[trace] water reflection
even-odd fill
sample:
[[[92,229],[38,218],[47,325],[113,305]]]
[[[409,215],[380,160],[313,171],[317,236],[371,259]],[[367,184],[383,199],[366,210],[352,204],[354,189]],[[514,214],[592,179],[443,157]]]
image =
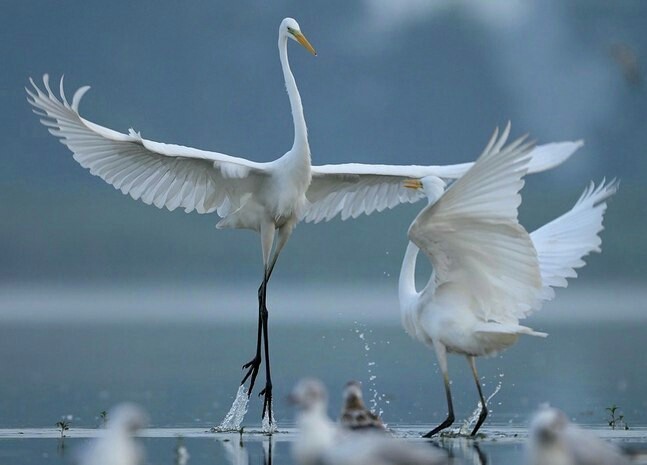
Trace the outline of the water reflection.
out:
[[[225,456],[229,465],[249,465],[250,461],[249,454],[241,433],[233,433],[217,438],[217,442],[221,444],[225,452]],[[262,440],[263,460],[263,465],[272,465],[274,456],[274,440],[273,436],[269,435]]]
[[[446,451],[451,460],[460,460],[460,463],[475,465],[488,465],[490,462],[488,456],[475,440],[465,437],[456,437],[448,441],[442,441],[439,443],[433,443],[438,447]]]
[[[65,456],[66,449],[65,438],[63,435],[62,437],[58,439],[57,446],[57,452],[59,456],[59,457],[64,458]]]
[[[229,464],[234,465],[249,465],[249,456],[244,444],[242,434],[234,433],[222,438],[218,438],[217,441],[222,444],[225,451],[225,456]]]
[[[184,443],[184,440],[182,436],[178,436],[175,448],[175,456],[174,465],[187,465],[190,455]]]

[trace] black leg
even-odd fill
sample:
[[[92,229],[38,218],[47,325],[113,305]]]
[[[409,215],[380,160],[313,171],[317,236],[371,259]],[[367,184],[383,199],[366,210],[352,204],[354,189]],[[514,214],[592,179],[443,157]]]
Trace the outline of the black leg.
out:
[[[249,377],[250,381],[250,386],[248,392],[248,398],[251,394],[257,377],[261,362],[261,342],[263,314],[263,297],[266,286],[266,280],[264,279],[260,286],[258,291],[259,309],[258,321],[257,342],[256,353],[254,358],[241,367],[248,370],[241,382],[241,385],[245,383]]]
[[[269,348],[268,318],[269,314],[266,305],[266,295],[267,285],[266,285],[262,297],[262,308],[261,312],[262,318],[263,336],[265,356],[266,378],[266,387],[258,394],[264,396],[264,401],[263,406],[262,417],[263,419],[267,413],[270,426],[272,423],[272,386],[270,365]],[[266,283],[271,273],[271,268],[266,277]]]
[[[488,412],[487,408],[486,401],[483,395],[482,390],[476,369],[475,358],[470,356],[468,360],[472,369],[473,374],[474,378],[477,388],[480,399],[481,405],[481,409],[478,420],[474,428],[471,433],[471,436],[475,436],[478,431],[485,420],[487,416]]]
[[[446,419],[438,426],[422,437],[429,438],[433,436],[444,429],[452,425],[455,419],[454,414],[452,398],[450,388],[449,377],[447,373],[444,373],[444,382],[445,388],[448,407],[448,415]]]

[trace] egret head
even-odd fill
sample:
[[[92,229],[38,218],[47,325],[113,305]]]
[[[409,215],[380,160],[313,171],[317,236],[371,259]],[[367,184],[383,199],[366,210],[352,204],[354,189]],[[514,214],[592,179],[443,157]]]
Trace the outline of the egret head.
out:
[[[327,394],[326,389],[322,382],[317,379],[311,378],[306,378],[299,381],[289,396],[289,400],[295,405],[301,409],[307,411],[317,409],[325,409],[327,400]]]
[[[403,181],[403,186],[411,189],[423,191],[428,200],[429,204],[433,203],[440,198],[440,197],[444,192],[446,185],[444,181],[436,176],[426,176],[419,179],[407,179]]]
[[[303,34],[300,29],[299,25],[295,19],[291,18],[285,18],[281,23],[279,32],[279,36],[289,38],[298,42],[310,52],[316,56],[317,54],[315,50]]]
[[[343,394],[344,405],[346,409],[360,408],[364,408],[363,395],[361,385],[358,381],[351,381],[346,384]]]

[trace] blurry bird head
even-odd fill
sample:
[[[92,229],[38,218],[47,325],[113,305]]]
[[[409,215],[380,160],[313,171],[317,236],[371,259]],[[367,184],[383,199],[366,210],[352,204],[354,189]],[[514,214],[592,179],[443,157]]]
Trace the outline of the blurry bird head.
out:
[[[291,18],[285,18],[281,23],[279,33],[282,37],[286,37],[296,41],[309,51],[311,53],[316,56],[317,54],[315,50],[303,34],[300,29],[299,25],[295,19]]]
[[[108,415],[108,421],[107,425],[110,430],[121,432],[131,435],[147,426],[149,421],[148,416],[142,408],[134,404],[125,403],[118,405],[111,410]]]
[[[363,399],[363,395],[361,387],[361,383],[353,380],[348,382],[345,387],[343,394],[344,405],[346,409],[363,408],[364,406]]]
[[[322,382],[317,379],[311,378],[306,378],[299,381],[294,388],[289,396],[289,401],[300,409],[303,410],[312,410],[317,408],[321,408],[325,409],[327,401],[327,394],[326,389]]]
[[[530,439],[542,444],[550,444],[557,440],[568,424],[568,419],[562,411],[544,405],[533,417],[530,424]]]

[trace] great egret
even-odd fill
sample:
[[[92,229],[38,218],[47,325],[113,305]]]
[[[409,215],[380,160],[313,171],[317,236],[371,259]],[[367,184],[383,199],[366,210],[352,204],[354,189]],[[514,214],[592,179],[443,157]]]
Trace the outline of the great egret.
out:
[[[79,464],[84,465],[142,465],[146,462],[144,449],[136,443],[133,437],[137,431],[145,427],[148,422],[148,417],[140,407],[132,404],[121,404],[112,409],[108,415],[107,430],[103,436],[92,441],[80,454]]]
[[[80,101],[90,87],[86,86],[76,91],[70,104],[65,95],[61,77],[59,98],[51,91],[48,75],[43,76],[44,92],[30,79],[33,89],[26,89],[36,113],[42,116],[41,122],[73,152],[75,160],[121,192],[146,203],[171,210],[181,207],[187,212],[208,213],[216,211],[222,218],[217,228],[251,229],[260,233],[264,272],[258,295],[259,301],[258,326],[255,356],[242,367],[247,370],[241,384],[249,379],[250,385],[247,393],[251,395],[261,363],[261,344],[264,345],[266,384],[260,395],[264,395],[263,416],[271,411],[272,393],[269,354],[268,315],[266,304],[267,285],[279,256],[297,222],[301,220],[317,222],[331,219],[340,213],[342,220],[394,207],[402,202],[414,202],[422,198],[424,194],[401,186],[404,179],[434,175],[446,179],[456,179],[471,167],[470,163],[445,166],[398,166],[351,164],[311,166],[310,150],[301,99],[288,61],[287,46],[288,39],[295,40],[311,52],[316,54],[294,19],[286,18],[280,23],[278,43],[279,54],[290,103],[294,127],[294,140],[292,148],[280,158],[268,163],[258,163],[243,158],[172,144],[165,144],[145,139],[131,128],[127,135],[96,124],[80,116],[78,110]],[[550,144],[537,148],[529,169],[533,171],[542,171],[560,164],[581,146],[581,141]]]
[[[346,386],[343,393],[343,400],[344,402],[339,420],[341,425],[345,428],[353,430],[372,430],[385,431],[385,426],[379,416],[369,410],[364,403],[362,391],[360,383],[356,381],[349,381]]]
[[[326,411],[327,405],[327,393],[322,383],[315,379],[302,379],[295,387],[290,396],[291,401],[298,407],[297,424],[299,435],[293,444],[292,451],[295,460],[302,465],[394,465],[402,464],[417,465],[444,465],[449,462],[445,453],[431,446],[427,447],[409,442],[405,442],[376,431],[354,431],[341,428],[331,421]]]
[[[634,462],[624,455],[621,450],[612,444],[599,438],[570,422],[564,412],[554,408],[544,407],[535,413],[531,421],[529,431],[529,438],[526,448],[526,465],[628,465]]]
[[[566,278],[576,276],[574,269],[585,265],[581,258],[593,251],[599,251],[605,200],[617,190],[617,182],[588,187],[570,211],[529,235],[517,220],[517,208],[521,201],[519,191],[523,185],[522,177],[527,171],[529,144],[520,139],[504,147],[509,131],[509,125],[499,139],[497,131],[473,167],[443,193],[443,182],[437,178],[431,177],[404,182],[408,187],[424,191],[430,203],[420,212],[409,228],[409,241],[403,261],[399,281],[399,295],[402,323],[408,335],[434,349],[443,376],[448,407],[448,417],[424,437],[430,437],[454,423],[454,415],[447,364],[447,353],[457,353],[467,356],[477,388],[481,404],[481,414],[471,434],[475,435],[487,416],[487,407],[478,378],[475,357],[493,355],[514,344],[520,334],[547,336],[519,324],[519,320],[540,307],[542,301],[551,299],[554,295],[553,287],[567,287]],[[433,267],[431,278],[423,290],[418,292],[415,285],[415,269],[417,256],[420,249],[427,255]]]

